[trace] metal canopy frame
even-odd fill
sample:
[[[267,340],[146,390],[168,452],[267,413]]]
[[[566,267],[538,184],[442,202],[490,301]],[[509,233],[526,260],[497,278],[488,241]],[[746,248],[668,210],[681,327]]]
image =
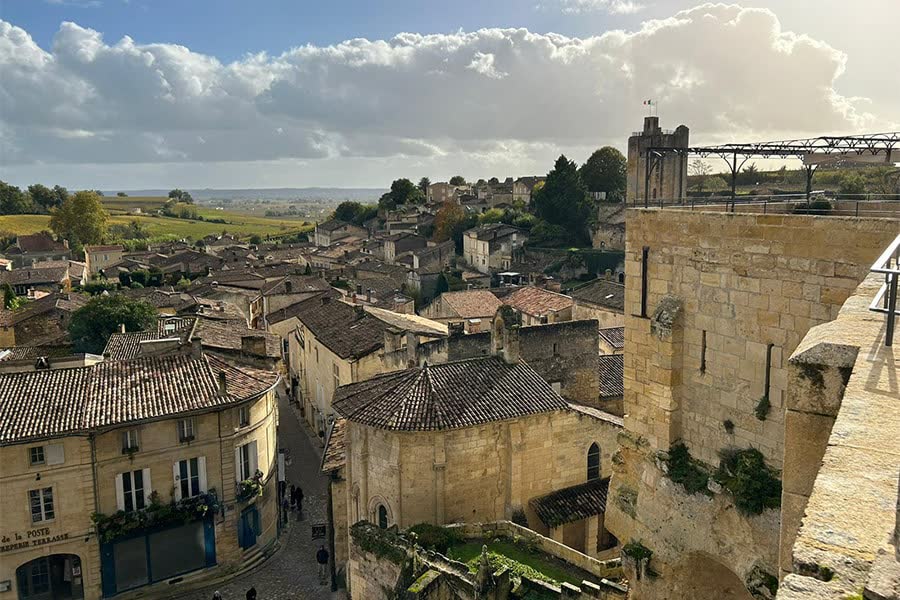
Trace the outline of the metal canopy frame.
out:
[[[748,159],[755,158],[801,158],[810,154],[822,154],[839,156],[886,155],[886,162],[890,162],[891,154],[895,152],[900,160],[900,132],[889,132],[842,136],[821,136],[813,138],[751,143],[735,143],[711,146],[673,147],[659,147],[655,146],[647,148],[645,156],[645,184],[644,205],[649,208],[649,184],[653,170],[659,166],[665,156],[673,154],[685,157],[693,155],[703,158],[717,156],[725,160],[731,172],[731,198],[733,204],[736,194],[736,176]],[[817,164],[804,164],[807,177],[806,195],[808,200],[812,192],[812,178]]]

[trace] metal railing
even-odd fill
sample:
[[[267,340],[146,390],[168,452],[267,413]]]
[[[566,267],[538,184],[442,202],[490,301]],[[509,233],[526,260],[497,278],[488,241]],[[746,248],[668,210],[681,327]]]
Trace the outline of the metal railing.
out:
[[[768,195],[716,196],[673,198],[654,198],[648,202],[635,198],[625,206],[634,207],[689,210],[716,210],[720,212],[740,212],[748,209],[752,212],[765,214],[769,212],[838,216],[888,216],[892,217],[900,215],[900,194],[878,194],[838,195],[822,192],[813,192],[808,196],[804,194],[776,194]],[[820,204],[822,200],[828,204]]]
[[[870,311],[886,314],[886,325],[885,346],[892,346],[896,322],[896,318],[900,313],[897,309],[898,281],[900,283],[900,235],[898,235],[871,267],[870,272],[884,274],[885,280],[869,307]]]

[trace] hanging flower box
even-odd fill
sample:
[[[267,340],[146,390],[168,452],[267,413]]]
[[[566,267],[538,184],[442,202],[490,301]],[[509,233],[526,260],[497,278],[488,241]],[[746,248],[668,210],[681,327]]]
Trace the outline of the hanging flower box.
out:
[[[91,517],[101,542],[107,543],[137,532],[145,533],[147,530],[162,529],[178,524],[185,524],[211,516],[220,509],[215,489],[210,489],[208,492],[166,504],[160,502],[158,493],[154,492],[150,497],[150,504],[142,510],[126,512],[121,510],[109,515],[94,513]]]
[[[254,475],[250,478],[242,481],[237,484],[236,493],[236,500],[239,502],[247,502],[263,494],[263,486],[262,479],[263,475],[261,471],[257,470]]]

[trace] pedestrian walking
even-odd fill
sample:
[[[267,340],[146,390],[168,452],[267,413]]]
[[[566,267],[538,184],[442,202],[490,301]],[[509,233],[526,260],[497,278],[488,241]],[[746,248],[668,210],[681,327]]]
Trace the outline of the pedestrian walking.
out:
[[[213,596],[212,600],[222,600],[222,596],[220,592],[219,591],[215,591],[213,595]]]
[[[316,554],[316,559],[318,566],[319,585],[325,585],[328,573],[329,553],[322,544]]]
[[[246,600],[257,600],[257,592],[255,588],[256,587],[251,587],[246,593]]]
[[[282,511],[284,520],[284,524],[288,522],[289,512],[290,508],[288,499],[284,498],[282,501]]]
[[[297,490],[296,486],[292,484],[290,488],[290,505],[292,510],[294,509],[296,505],[297,495],[296,490]]]
[[[301,487],[297,485],[296,489],[297,495],[297,499],[296,503],[298,512],[298,521],[302,519],[302,506],[304,495]]]

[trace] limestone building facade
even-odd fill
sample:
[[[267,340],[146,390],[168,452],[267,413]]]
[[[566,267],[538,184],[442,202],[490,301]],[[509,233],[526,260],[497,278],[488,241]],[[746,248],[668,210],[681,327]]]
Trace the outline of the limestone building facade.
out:
[[[626,204],[641,204],[647,199],[652,203],[656,198],[679,199],[686,197],[687,187],[688,163],[687,156],[673,153],[667,154],[658,161],[654,159],[650,165],[651,169],[650,181],[645,180],[648,167],[647,150],[652,147],[689,147],[689,129],[682,124],[673,131],[664,130],[659,127],[659,120],[657,116],[648,116],[644,118],[643,130],[636,132],[628,139],[627,165]]]
[[[788,358],[812,326],[832,320],[883,249],[897,232],[896,219],[826,217],[784,214],[742,214],[632,208],[627,223],[624,378],[624,430],[611,484],[607,525],[620,539],[638,541],[653,552],[652,568],[659,577],[635,579],[632,594],[641,599],[712,597],[748,599],[764,580],[778,575],[780,509],[771,508],[747,515],[736,509],[733,497],[712,482],[707,490],[691,493],[667,476],[674,449],[684,445],[693,464],[706,473],[714,470],[724,452],[756,449],[775,473],[785,468],[785,402],[788,385]]]
[[[102,362],[90,367],[34,370],[0,375],[0,505],[0,577],[13,597],[25,600],[41,598],[93,600],[141,588],[147,597],[170,597],[179,582],[220,577],[272,544],[277,537],[276,440],[277,409],[274,388],[280,378],[273,373],[232,366],[193,347],[193,352],[123,361]]]

